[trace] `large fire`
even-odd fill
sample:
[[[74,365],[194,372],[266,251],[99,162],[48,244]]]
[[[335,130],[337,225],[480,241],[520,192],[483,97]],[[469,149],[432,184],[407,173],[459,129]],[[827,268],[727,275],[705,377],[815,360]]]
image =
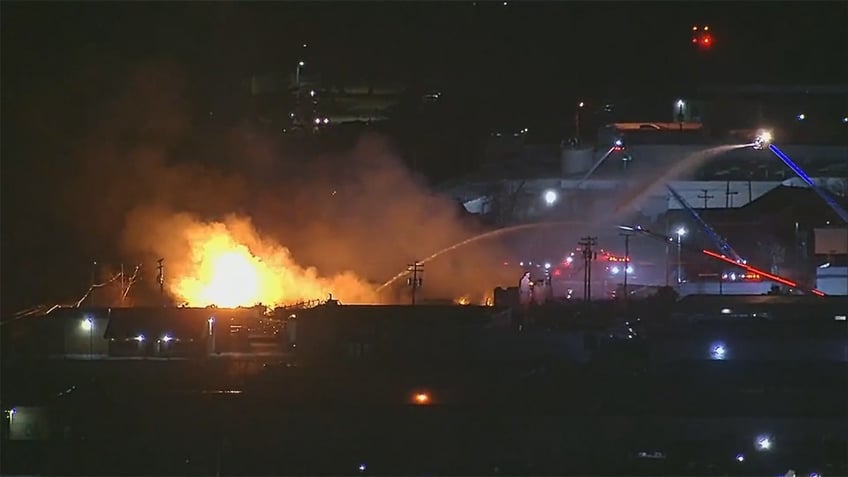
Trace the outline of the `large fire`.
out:
[[[274,306],[326,298],[331,295],[348,302],[372,302],[376,299],[372,287],[351,274],[343,274],[328,278],[319,277],[315,269],[301,267],[294,262],[287,249],[276,244],[259,238],[249,222],[235,219],[226,223],[198,224],[185,231],[190,253],[188,264],[178,264],[175,271],[176,277],[168,281],[171,293],[190,306],[206,306],[233,307],[258,305]]]

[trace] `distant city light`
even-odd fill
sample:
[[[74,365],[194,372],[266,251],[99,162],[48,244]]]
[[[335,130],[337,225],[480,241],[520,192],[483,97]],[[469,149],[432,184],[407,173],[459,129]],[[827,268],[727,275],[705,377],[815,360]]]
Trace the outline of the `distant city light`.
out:
[[[419,405],[425,405],[430,403],[430,398],[429,394],[425,393],[421,392],[423,393],[419,393],[415,394],[414,399],[415,403]]]
[[[724,343],[714,343],[710,345],[710,359],[715,360],[722,360],[726,358],[727,353],[727,349]]]
[[[555,192],[557,191],[549,190],[544,193],[544,194],[543,198],[546,204],[550,206],[554,204],[557,200],[559,195]]]
[[[766,451],[770,450],[773,446],[773,442],[770,436],[766,435],[761,435],[756,438],[755,442],[757,450],[762,451]]]
[[[84,318],[86,319],[82,320],[81,325],[82,330],[87,331],[91,331],[93,328],[93,320],[90,318]]]

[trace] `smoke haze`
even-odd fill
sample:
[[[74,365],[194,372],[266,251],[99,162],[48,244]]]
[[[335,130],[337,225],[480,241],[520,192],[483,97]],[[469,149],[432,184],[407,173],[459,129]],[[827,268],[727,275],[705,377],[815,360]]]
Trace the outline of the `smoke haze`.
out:
[[[435,194],[409,172],[388,139],[372,133],[358,138],[353,147],[342,153],[314,154],[282,145],[278,137],[267,136],[244,123],[228,129],[226,134],[214,136],[202,122],[206,115],[193,110],[185,99],[186,82],[174,66],[157,64],[135,70],[127,86],[101,114],[104,119],[87,140],[78,157],[78,168],[61,193],[63,216],[95,250],[117,243],[123,257],[145,263],[147,288],[154,286],[155,259],[165,258],[167,288],[176,299],[190,283],[182,281],[204,266],[197,250],[198,236],[221,234],[258,257],[276,281],[267,280],[270,287],[283,287],[277,298],[308,298],[286,290],[299,288],[322,299],[327,292],[356,303],[377,300],[370,291],[411,262],[480,232],[463,217],[458,203]],[[422,295],[449,299],[465,295],[481,297],[494,287],[514,280],[498,272],[504,256],[496,242],[477,243],[427,265]],[[382,301],[398,300],[405,291],[394,290],[394,296],[382,297]]]

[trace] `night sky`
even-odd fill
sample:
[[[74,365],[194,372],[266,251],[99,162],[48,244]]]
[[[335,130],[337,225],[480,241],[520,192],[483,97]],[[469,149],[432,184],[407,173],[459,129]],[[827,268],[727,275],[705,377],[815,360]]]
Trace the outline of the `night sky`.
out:
[[[223,117],[241,115],[239,83],[254,73],[287,70],[302,57],[311,68],[340,81],[368,79],[401,82],[418,89],[438,89],[449,93],[460,109],[487,108],[492,115],[561,115],[565,104],[585,96],[599,97],[613,92],[665,91],[672,95],[696,82],[845,84],[848,80],[848,5],[844,2],[632,2],[552,3],[459,1],[440,3],[331,3],[120,2],[62,3],[2,2],[2,263],[3,311],[81,287],[78,279],[57,292],[50,288],[55,281],[30,278],[82,262],[69,245],[57,252],[66,232],[52,221],[47,198],[72,170],[83,140],[88,140],[106,99],[122,88],[126,72],[146,62],[167,62],[188,84],[185,101],[196,111],[219,111]],[[695,24],[710,24],[717,44],[710,52],[699,52],[690,44],[690,27]]]

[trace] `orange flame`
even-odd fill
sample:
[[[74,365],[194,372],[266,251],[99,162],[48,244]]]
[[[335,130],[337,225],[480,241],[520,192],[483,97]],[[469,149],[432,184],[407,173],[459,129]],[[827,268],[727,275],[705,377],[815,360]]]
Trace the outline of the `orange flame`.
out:
[[[177,278],[170,281],[172,294],[189,305],[202,307],[212,305],[223,307],[251,306],[259,304],[274,306],[326,298],[331,294],[344,302],[371,303],[377,301],[373,287],[349,273],[327,278],[320,277],[314,268],[303,268],[295,263],[287,249],[259,237],[247,221],[232,220],[226,224],[216,223],[192,227],[185,232],[190,252],[190,262],[178,268]]]

